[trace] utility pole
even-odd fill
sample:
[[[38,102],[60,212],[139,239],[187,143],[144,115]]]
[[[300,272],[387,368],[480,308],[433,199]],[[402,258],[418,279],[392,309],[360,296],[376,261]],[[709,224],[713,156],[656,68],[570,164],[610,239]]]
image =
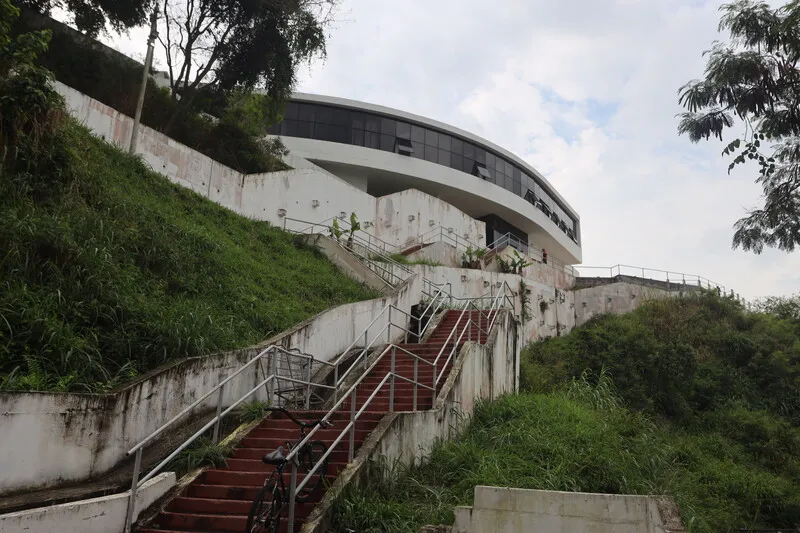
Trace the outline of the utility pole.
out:
[[[158,9],[158,4],[156,4],[151,15],[150,22],[151,27],[148,39],[148,45],[140,90],[135,115],[129,149],[129,154],[134,154],[136,150],[138,133],[147,85],[152,62],[154,47],[154,43],[158,35],[157,29]]]

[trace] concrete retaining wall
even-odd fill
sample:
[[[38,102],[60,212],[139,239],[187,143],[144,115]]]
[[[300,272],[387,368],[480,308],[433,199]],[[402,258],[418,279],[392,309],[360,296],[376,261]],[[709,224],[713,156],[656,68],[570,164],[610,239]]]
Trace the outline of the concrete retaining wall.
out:
[[[394,246],[403,244],[430,230],[430,220],[437,226],[452,227],[458,235],[467,235],[476,242],[483,242],[485,231],[483,222],[475,220],[446,202],[417,190],[411,189],[381,198],[376,198],[342,179],[299,157],[287,157],[287,161],[295,167],[286,171],[246,175],[229,168],[151,128],[141,126],[138,135],[137,153],[155,171],[165,175],[174,182],[188,188],[237,213],[282,227],[286,217],[317,223],[345,214],[347,219],[353,211],[357,214],[365,231],[367,221],[375,226],[370,233]],[[75,118],[86,125],[94,134],[126,150],[129,145],[133,127],[133,119],[57,81],[56,88],[65,99],[67,107]]]
[[[682,531],[677,507],[670,498],[647,496],[596,494],[476,486],[473,507],[457,507],[453,533],[561,533],[565,532],[620,533],[662,533]]]
[[[652,286],[642,285],[635,283],[622,282],[596,286],[573,291],[572,294],[575,306],[575,325],[581,325],[595,316],[608,313],[623,314],[631,311],[649,300],[681,295],[687,293],[679,292],[671,292]]]
[[[123,493],[25,511],[0,515],[0,530],[4,533],[121,533],[124,529],[130,490]],[[138,517],[140,509],[146,509],[170,490],[176,483],[175,472],[165,472],[146,482],[139,490],[137,496],[137,509],[134,514],[134,520]]]
[[[30,393],[0,392],[0,463],[0,495],[55,486],[96,478],[119,463],[130,448],[251,359],[259,347],[251,349],[184,360],[149,375],[113,394]],[[371,321],[390,303],[408,312],[421,299],[419,276],[414,276],[389,295],[381,298],[334,307],[263,343],[260,347],[277,344],[314,355],[318,360],[329,361],[355,341],[363,339],[360,335]],[[266,373],[256,364],[251,372],[244,372],[225,386],[223,405],[228,406],[260,382]],[[388,312],[370,328],[370,339],[388,323]],[[198,413],[208,412],[216,406],[216,398],[211,398],[197,409]],[[392,318],[395,324],[403,319],[397,312]]]

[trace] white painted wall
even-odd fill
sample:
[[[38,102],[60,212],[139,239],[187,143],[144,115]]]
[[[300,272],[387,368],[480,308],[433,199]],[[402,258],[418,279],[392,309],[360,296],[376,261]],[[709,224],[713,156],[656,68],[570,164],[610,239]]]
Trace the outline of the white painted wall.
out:
[[[5,533],[121,533],[124,529],[130,490],[124,493],[0,515],[0,532]],[[138,491],[134,520],[139,516],[141,510],[146,509],[170,490],[176,483],[175,472],[165,472],[146,482]]]
[[[152,169],[163,174],[174,182],[190,189],[239,214],[296,230],[305,229],[309,224],[287,221],[278,211],[285,210],[285,217],[316,223],[327,221],[344,213],[348,221],[351,212],[355,212],[362,223],[362,231],[374,234],[393,245],[400,245],[419,235],[424,228],[421,221],[433,219],[436,225],[447,225],[460,235],[467,234],[477,239],[484,234],[483,223],[474,220],[448,203],[416,190],[410,190],[378,199],[365,192],[363,183],[353,185],[295,154],[290,154],[286,161],[295,168],[287,171],[260,174],[244,175],[219,163],[150,128],[141,126],[136,151]],[[87,126],[96,135],[123,148],[129,145],[134,120],[111,108],[57,81],[56,88],[64,97],[73,116]],[[375,225],[374,229],[366,230],[365,222],[376,223],[376,213],[387,214],[387,206],[392,208],[391,227]],[[414,215],[414,221],[409,222],[409,215]]]
[[[473,507],[456,507],[454,533],[565,533],[664,533],[682,530],[675,503],[670,498],[649,496],[598,494],[476,486]]]
[[[581,325],[597,315],[608,313],[623,314],[631,311],[649,300],[677,296],[684,293],[678,292],[669,292],[660,288],[631,283],[623,282],[576,290],[573,294],[575,304],[576,324]]]
[[[0,393],[0,450],[0,495],[27,489],[51,487],[100,475],[113,467],[124,458],[128,450],[252,358],[258,350],[254,349],[184,360],[130,385],[116,394]],[[379,315],[389,302],[407,312],[421,299],[421,282],[414,276],[390,295],[381,298],[334,307],[267,341],[263,345],[278,344],[312,354],[319,360],[329,361],[355,341],[362,342],[364,329],[377,317],[368,335],[371,340],[388,322],[388,313]],[[227,407],[264,379],[256,364],[251,372],[245,371],[226,385],[222,404]],[[197,409],[210,411],[217,403],[214,395]],[[396,312],[392,317],[394,323],[408,320],[405,316]]]

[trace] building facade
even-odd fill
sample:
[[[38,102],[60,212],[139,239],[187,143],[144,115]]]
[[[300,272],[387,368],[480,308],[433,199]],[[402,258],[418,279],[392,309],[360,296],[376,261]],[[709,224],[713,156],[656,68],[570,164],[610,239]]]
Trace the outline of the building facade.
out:
[[[342,98],[296,93],[286,107],[283,122],[272,127],[269,133],[279,136],[293,155],[304,159],[377,198],[408,189],[416,189],[443,200],[486,225],[485,244],[489,247],[504,235],[517,250],[528,251],[528,246],[543,249],[565,264],[576,264],[581,262],[581,236],[579,216],[539,172],[515,155],[488,141],[458,128],[433,120],[394,109]]]

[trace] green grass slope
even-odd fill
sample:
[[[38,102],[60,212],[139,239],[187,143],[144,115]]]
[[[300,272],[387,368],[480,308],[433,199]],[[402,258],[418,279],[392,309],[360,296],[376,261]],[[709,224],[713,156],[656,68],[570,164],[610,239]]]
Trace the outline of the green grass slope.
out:
[[[454,505],[469,505],[476,484],[554,490],[638,494],[668,494],[675,497],[689,531],[709,533],[752,528],[788,528],[800,526],[800,431],[798,427],[797,393],[800,382],[800,324],[768,315],[746,313],[734,302],[711,295],[652,302],[625,316],[601,316],[566,336],[533,344],[523,353],[525,392],[480,406],[461,439],[438,446],[422,467],[397,470],[391,479],[370,484],[369,491],[351,491],[335,514],[336,531],[385,532],[417,531],[424,524],[452,523]]]
[[[375,297],[376,293],[350,280],[315,250],[295,244],[291,236],[265,223],[243,218],[146,169],[138,160],[91,136],[86,130],[70,123],[58,135],[48,160],[40,163],[33,158],[0,172],[0,389],[104,391],[162,364],[182,358],[251,345],[292,326],[331,306]]]

